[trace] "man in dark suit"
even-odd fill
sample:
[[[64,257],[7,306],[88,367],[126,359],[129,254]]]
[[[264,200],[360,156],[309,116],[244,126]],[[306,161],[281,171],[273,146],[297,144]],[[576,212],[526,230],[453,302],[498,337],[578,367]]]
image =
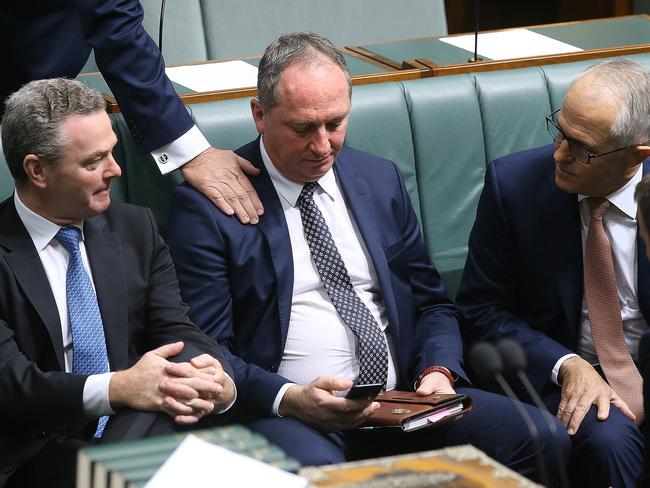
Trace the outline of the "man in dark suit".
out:
[[[256,223],[264,208],[239,166],[252,175],[257,171],[246,161],[229,151],[213,148],[195,125],[166,75],[162,53],[142,27],[143,9],[138,0],[61,0],[52,1],[26,0],[0,3],[0,43],[3,47],[3,75],[0,79],[0,116],[7,96],[31,80],[59,77],[75,77],[80,72],[93,49],[98,67],[120,106],[137,148],[143,153],[150,152],[162,175],[180,167],[184,178],[208,197],[224,212],[234,214],[244,222]]]
[[[116,140],[100,94],[75,81],[56,79],[30,82],[9,98],[2,125],[3,150],[16,184],[16,193],[0,205],[0,487],[74,486],[75,448],[88,442],[113,441],[169,432],[184,425],[218,422],[218,414],[229,409],[235,398],[232,371],[216,345],[189,321],[167,248],[159,236],[152,214],[145,208],[110,202],[110,182],[121,173],[111,154]]]
[[[643,438],[635,424],[642,423],[641,379],[635,363],[639,339],[646,329],[650,310],[650,266],[637,231],[634,187],[649,167],[650,113],[650,76],[645,68],[629,60],[615,59],[592,66],[573,83],[560,109],[547,116],[547,125],[556,144],[496,159],[489,167],[469,243],[469,253],[457,303],[465,322],[463,331],[470,341],[511,337],[519,341],[528,355],[528,376],[572,437],[573,447],[571,469],[575,486],[632,486],[641,469]]]
[[[240,418],[306,465],[341,462],[352,457],[401,453],[469,442],[522,473],[535,477],[534,443],[510,402],[504,397],[470,388],[462,363],[462,346],[455,307],[445,294],[440,278],[429,260],[422,234],[401,176],[394,163],[343,146],[350,108],[351,84],[344,60],[329,41],[308,32],[280,37],[268,47],[259,65],[258,98],[251,101],[252,114],[261,137],[236,151],[262,170],[252,181],[267,209],[258,226],[246,226],[216,211],[202,195],[186,185],[177,188],[172,195],[170,242],[184,299],[189,303],[192,320],[227,349],[240,393]],[[474,411],[459,421],[439,428],[404,434],[400,431],[355,431],[379,406],[371,399],[347,399],[342,396],[354,383],[379,382],[388,389],[416,390],[418,394],[463,392],[474,398]],[[536,409],[528,409],[536,421],[546,452],[553,450],[549,432]],[[559,438],[555,453],[562,456],[568,447],[568,436]]]

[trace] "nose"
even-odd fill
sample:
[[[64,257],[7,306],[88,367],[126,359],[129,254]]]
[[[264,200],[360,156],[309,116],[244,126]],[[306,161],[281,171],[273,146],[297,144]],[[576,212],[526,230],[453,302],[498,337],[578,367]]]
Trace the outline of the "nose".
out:
[[[109,178],[119,177],[121,174],[121,168],[115,160],[111,153],[108,158],[109,160],[108,165],[104,173],[104,177],[108,179]]]
[[[322,127],[317,130],[314,133],[310,144],[312,152],[318,156],[323,157],[327,156],[330,152],[331,146],[329,138],[329,134],[325,127]]]
[[[558,143],[555,144],[554,159],[557,162],[570,162],[574,160],[574,158],[569,148],[568,140],[564,139],[558,144]]]

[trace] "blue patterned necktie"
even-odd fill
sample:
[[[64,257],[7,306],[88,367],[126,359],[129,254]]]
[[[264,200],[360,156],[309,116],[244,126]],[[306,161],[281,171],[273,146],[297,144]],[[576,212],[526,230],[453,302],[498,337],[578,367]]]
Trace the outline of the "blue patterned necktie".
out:
[[[324,219],[313,199],[313,193],[318,183],[311,182],[304,185],[297,202],[300,210],[304,233],[314,262],[322,283],[336,310],[357,338],[358,348],[359,373],[358,384],[386,383],[388,366],[388,356],[386,342],[377,322],[354,289],[347,270]]]
[[[72,372],[77,374],[90,375],[109,372],[106,345],[102,321],[96,296],[92,284],[83,264],[79,247],[80,231],[76,226],[63,227],[57,232],[56,237],[59,242],[69,253],[69,260],[66,278],[66,295],[69,319],[73,343],[73,361]],[[109,417],[104,415],[98,419],[98,425],[94,437],[99,438],[102,434]]]

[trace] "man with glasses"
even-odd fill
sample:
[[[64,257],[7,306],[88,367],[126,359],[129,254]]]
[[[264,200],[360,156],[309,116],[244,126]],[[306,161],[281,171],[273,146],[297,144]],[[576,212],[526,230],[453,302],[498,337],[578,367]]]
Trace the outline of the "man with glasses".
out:
[[[457,301],[463,316],[465,336],[471,341],[513,338],[519,341],[528,355],[528,376],[549,407],[565,425],[574,445],[570,469],[574,486],[633,486],[642,466],[643,437],[637,427],[643,420],[642,383],[636,364],[639,341],[650,315],[650,265],[637,230],[634,188],[650,167],[650,148],[645,143],[650,140],[650,73],[642,66],[628,59],[613,59],[590,67],[572,84],[561,107],[547,117],[547,126],[555,144],[496,159],[489,167],[469,244],[469,253]]]

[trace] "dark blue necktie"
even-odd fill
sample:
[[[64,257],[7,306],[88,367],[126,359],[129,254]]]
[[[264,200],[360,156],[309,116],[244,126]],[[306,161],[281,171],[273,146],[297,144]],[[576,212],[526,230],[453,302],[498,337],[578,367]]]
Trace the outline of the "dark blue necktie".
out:
[[[56,238],[69,254],[69,260],[66,278],[66,295],[69,319],[73,343],[73,361],[72,372],[77,374],[90,375],[109,372],[107,351],[102,321],[96,296],[90,279],[84,267],[79,247],[80,231],[77,227],[72,226],[61,228],[57,233]],[[94,437],[99,438],[102,434],[109,417],[101,416]]]
[[[300,210],[304,233],[314,262],[322,283],[335,308],[344,321],[357,337],[358,347],[359,373],[358,384],[382,383],[385,387],[387,378],[388,358],[386,342],[377,322],[354,289],[348,272],[332,237],[328,227],[320,211],[313,200],[313,193],[318,183],[311,182],[304,185],[297,202]]]

